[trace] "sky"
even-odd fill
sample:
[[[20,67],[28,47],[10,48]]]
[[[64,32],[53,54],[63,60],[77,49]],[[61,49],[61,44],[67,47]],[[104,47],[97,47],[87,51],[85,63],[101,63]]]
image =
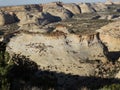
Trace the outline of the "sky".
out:
[[[57,1],[61,1],[65,3],[76,2],[76,3],[79,2],[105,2],[105,0],[0,0],[0,6],[6,6],[17,5],[30,4],[35,4],[44,3]],[[120,0],[116,0],[116,1],[120,1]]]

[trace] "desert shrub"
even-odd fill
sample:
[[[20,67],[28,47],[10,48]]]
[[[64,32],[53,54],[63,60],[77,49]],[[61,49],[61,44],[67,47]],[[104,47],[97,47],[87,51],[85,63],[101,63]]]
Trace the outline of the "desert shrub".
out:
[[[99,90],[120,90],[120,84],[111,84],[113,85],[109,85],[105,86]]]
[[[12,78],[15,79],[13,78],[21,79],[26,81],[30,79],[30,78],[38,69],[38,67],[36,63],[32,61],[27,57],[22,55],[14,55],[12,58],[12,60],[14,63],[13,67],[11,69],[9,75],[10,73],[10,78]]]
[[[56,86],[56,82],[57,80],[52,72],[46,71],[42,71],[38,70],[38,66],[35,62],[31,61],[28,57],[21,55],[14,55],[12,59],[14,63],[14,64],[10,71],[9,75],[11,87],[9,88],[12,90],[31,90],[31,88],[35,87],[40,89],[41,87],[41,90],[49,90],[50,88],[54,88]]]
[[[9,59],[9,55],[6,51],[5,53],[5,46],[4,45],[6,44],[0,43],[0,90],[8,90],[9,89],[9,85],[10,85],[8,77],[8,73],[13,64],[11,63],[13,62],[9,62],[8,64]]]

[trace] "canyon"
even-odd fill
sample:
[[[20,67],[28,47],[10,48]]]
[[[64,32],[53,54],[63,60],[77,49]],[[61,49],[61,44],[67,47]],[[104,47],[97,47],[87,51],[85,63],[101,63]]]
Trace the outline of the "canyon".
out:
[[[45,71],[61,73],[73,75],[84,76],[88,77],[92,76],[104,78],[113,78],[120,79],[119,71],[120,73],[120,45],[119,47],[120,41],[120,34],[119,36],[120,28],[120,14],[119,10],[120,8],[120,4],[116,2],[110,3],[111,2],[101,3],[82,3],[74,4],[76,3],[67,4],[60,2],[54,2],[52,3],[43,4],[29,5],[17,6],[1,7],[0,18],[0,33],[1,31],[0,38],[1,42],[6,44],[6,51],[10,54],[11,60],[14,55],[22,55],[28,58],[34,62],[39,66],[38,69]],[[71,79],[64,80],[64,76],[62,79],[58,75],[58,86],[62,85],[62,88],[66,88],[66,83],[70,85],[71,88],[74,83],[79,83],[78,80],[73,79],[73,83]],[[39,76],[38,72],[35,73]],[[78,89],[73,89],[76,90]]]

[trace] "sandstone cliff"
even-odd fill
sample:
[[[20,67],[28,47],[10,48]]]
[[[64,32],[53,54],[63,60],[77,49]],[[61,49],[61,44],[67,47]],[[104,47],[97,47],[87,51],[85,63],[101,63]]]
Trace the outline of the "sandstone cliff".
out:
[[[106,62],[107,60],[106,56],[107,50],[105,50],[104,46],[99,39],[99,34],[97,33],[90,35],[79,35],[71,34],[60,31],[59,31],[60,29],[57,30],[57,31],[49,33],[42,34],[38,33],[29,33],[22,31],[14,37],[10,39],[10,41],[7,46],[7,51],[12,54],[19,54],[27,56],[30,58],[43,68],[45,69],[49,69],[52,71],[62,72],[67,73],[72,73],[76,75],[93,75],[94,73],[94,66],[93,66],[90,64],[82,64],[82,62],[88,62],[92,60],[99,60],[103,62]],[[84,70],[84,72],[78,72],[81,71]],[[92,67],[89,69],[87,68]],[[75,68],[72,68],[73,66]],[[47,67],[52,67],[50,68]],[[80,68],[77,67],[82,67]],[[69,68],[70,66],[71,68]]]
[[[119,35],[120,31],[120,21],[116,21],[118,22],[114,22],[102,27],[102,28],[96,31],[100,32],[100,37],[102,42],[108,47],[109,51],[120,51],[120,45],[119,47],[120,41],[120,33]]]

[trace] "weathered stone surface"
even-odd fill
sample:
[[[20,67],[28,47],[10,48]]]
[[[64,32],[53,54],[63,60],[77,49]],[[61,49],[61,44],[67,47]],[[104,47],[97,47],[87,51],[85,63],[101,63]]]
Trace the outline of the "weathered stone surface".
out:
[[[93,7],[95,11],[99,12],[100,11],[105,11],[108,7],[103,3],[96,3],[92,4],[92,6]]]
[[[76,15],[76,14],[80,14],[81,13],[80,8],[79,6],[73,3],[74,4],[63,4],[63,7],[68,10],[72,12],[72,13]]]
[[[24,11],[20,12],[16,13],[17,18],[21,21],[20,22],[19,25],[25,23],[26,23],[26,22],[29,18],[28,13]]]
[[[94,8],[92,8],[91,4],[87,3],[81,3],[83,4],[79,4],[80,10],[81,8],[81,13],[90,13],[95,12]]]
[[[71,12],[60,6],[51,6],[53,7],[49,6],[45,7],[43,5],[43,12],[47,12],[54,16],[61,18],[63,20],[67,19],[72,17],[73,15]]]
[[[29,58],[36,62],[36,63],[42,67],[46,67],[50,65],[56,66],[60,68],[61,67],[63,67],[64,68],[59,70],[61,71],[66,72],[71,72],[71,70],[69,69],[70,71],[62,70],[70,67],[74,64],[77,66],[81,66],[80,62],[86,62],[90,60],[101,60],[104,62],[106,62],[107,61],[104,50],[104,46],[102,44],[99,40],[98,36],[96,34],[94,35],[86,35],[82,36],[71,34],[66,34],[59,32],[55,32],[57,33],[42,35],[44,34],[35,34],[23,33],[19,34],[12,38],[11,37],[9,44],[8,42],[7,51],[10,53],[23,54],[21,55],[29,56]],[[76,70],[73,68],[73,71],[78,74],[80,72],[76,71],[77,70],[80,70],[76,68]],[[85,69],[88,70],[88,68]]]
[[[41,25],[45,25],[50,23],[55,22],[61,21],[61,18],[56,16],[54,16],[47,12],[41,12],[43,13],[39,13],[38,18],[39,19],[37,19],[39,24]]]
[[[43,33],[49,31],[47,30],[41,29],[40,27],[44,25],[46,25],[50,23],[60,21],[61,19],[57,17],[53,16],[50,14],[46,12],[42,13],[44,12],[33,14],[24,12],[20,12],[22,13],[18,13],[20,14],[17,16],[22,18],[21,19],[18,25],[21,27],[18,29],[31,32],[39,32]],[[23,19],[22,17],[23,15],[24,17]]]
[[[103,43],[108,47],[109,51],[120,51],[120,45],[119,47],[120,41],[120,21],[116,21],[118,22],[114,22],[102,27],[100,30],[96,30],[99,32],[100,32],[100,38]]]

